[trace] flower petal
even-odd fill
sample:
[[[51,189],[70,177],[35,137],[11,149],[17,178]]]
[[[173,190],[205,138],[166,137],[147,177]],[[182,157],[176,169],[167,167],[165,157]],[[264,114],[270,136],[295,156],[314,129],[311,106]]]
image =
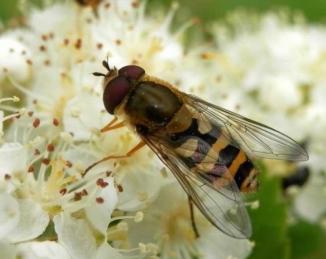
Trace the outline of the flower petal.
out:
[[[0,242],[0,258],[13,259],[17,258],[16,253],[16,247],[12,244],[5,242]],[[0,227],[1,229],[1,225]]]
[[[73,259],[85,259],[94,258],[96,251],[96,242],[94,237],[88,225],[86,220],[82,219],[76,219],[72,218],[69,214],[63,212],[59,216],[55,216],[53,219],[55,226],[55,230],[58,235],[58,243],[65,247]]]
[[[103,109],[102,101],[100,97],[83,92],[74,98],[69,101],[66,106],[64,112],[63,122],[64,126],[64,131],[71,132],[74,136],[74,141],[88,141],[92,133],[88,130],[92,127],[99,128],[103,126],[102,122],[99,119],[102,117],[94,115],[99,115]]]
[[[252,246],[249,241],[250,240],[236,239],[228,236],[216,229],[211,228],[210,231],[206,231],[205,233],[201,232],[201,237],[195,242],[200,248],[202,254],[204,255],[205,259],[215,259],[236,258],[240,259],[243,258],[247,258],[252,250]],[[219,241],[217,246],[216,240]],[[218,250],[217,248],[218,245]]]
[[[14,228],[8,236],[8,239],[12,242],[20,242],[29,240],[37,237],[43,233],[49,223],[49,217],[47,213],[42,208],[40,204],[36,202],[31,199],[17,199],[18,203],[20,211],[21,211],[19,221],[15,229]]]
[[[111,219],[111,215],[116,206],[118,198],[116,189],[114,186],[114,180],[112,177],[108,177],[103,181],[109,185],[102,189],[98,196],[104,201],[101,203],[95,202],[90,206],[85,209],[87,217],[92,224],[97,229],[102,233],[105,234],[108,226]]]
[[[7,237],[10,232],[16,227],[19,221],[20,214],[18,202],[10,195],[6,193],[2,193],[1,195],[0,193],[0,230],[1,228],[0,235],[0,239]]]
[[[142,209],[146,207],[146,203],[156,198],[160,189],[161,183],[161,176],[159,173],[159,169],[157,169],[157,175],[146,173],[148,169],[143,172],[138,169],[138,170],[130,173],[125,177],[122,183],[123,188],[123,192],[119,193],[119,198],[118,209],[128,211],[133,211]]]
[[[13,185],[8,185],[5,179],[5,175],[9,175],[13,180],[18,179],[19,183],[21,180],[21,178],[26,169],[27,153],[25,148],[19,143],[15,142],[5,143],[0,147],[0,190],[6,190],[6,192],[12,192],[16,187]]]
[[[55,242],[50,241],[46,241],[44,242],[32,242],[19,244],[17,247],[18,253],[20,258],[27,259],[71,259],[71,258],[67,251],[59,244]]]
[[[0,69],[0,84],[8,74],[11,78],[21,83],[27,81],[31,75],[31,71],[30,67],[26,61],[29,56],[29,51],[27,47],[17,40],[12,39],[12,38],[8,36],[0,39],[0,62],[1,60]]]
[[[107,242],[103,242],[101,246],[99,248],[95,257],[95,259],[105,259],[109,258],[120,259],[126,258],[116,250],[110,246],[109,246]]]
[[[326,198],[325,189],[325,177],[317,174],[312,174],[312,178],[308,184],[299,192],[294,202],[294,207],[296,211],[300,216],[304,218],[310,222],[317,222],[326,211],[326,207],[325,196]]]

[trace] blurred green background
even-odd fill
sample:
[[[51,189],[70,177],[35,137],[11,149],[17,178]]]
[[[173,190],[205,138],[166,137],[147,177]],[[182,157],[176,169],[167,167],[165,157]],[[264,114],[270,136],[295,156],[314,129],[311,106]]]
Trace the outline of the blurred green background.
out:
[[[228,12],[240,8],[245,8],[250,10],[262,12],[280,7],[286,7],[290,9],[295,11],[300,10],[305,16],[309,21],[318,22],[326,20],[326,0],[313,0],[309,1],[303,0],[235,0],[190,0],[181,0],[177,2],[179,2],[183,8],[187,6],[192,14],[192,15],[197,16],[204,21],[209,21],[214,19],[221,18]],[[149,2],[170,2],[171,4],[172,0],[164,1],[153,0]]]
[[[253,238],[256,244],[253,254],[248,258],[253,259],[266,258],[277,259],[322,259],[326,258],[326,241],[325,234],[320,227],[308,223],[303,221],[293,226],[288,226],[286,217],[287,207],[287,203],[278,201],[281,194],[281,187],[280,180],[276,178],[269,179],[262,173],[260,179],[262,187],[255,197],[255,199],[260,199],[261,207],[258,211],[250,211],[254,231]],[[300,11],[306,18],[308,23],[325,24],[326,20],[326,0],[315,0],[311,1],[301,0],[239,0],[235,1],[229,0],[180,0],[179,2],[182,7],[180,11],[182,16],[178,11],[176,21],[181,15],[184,22],[184,14],[189,17],[199,17],[203,25],[211,21],[223,19],[228,13],[239,8],[261,13],[282,7],[285,7],[294,12]],[[21,17],[20,13],[16,7],[18,0],[0,0],[0,18],[2,22],[9,23],[11,18]],[[162,4],[166,6],[167,10],[171,6],[172,0],[148,0],[150,7],[157,8],[162,8]],[[42,1],[37,0],[32,0],[36,5]]]
[[[179,2],[184,9],[188,9],[189,13],[193,16],[199,17],[203,21],[209,21],[217,18],[221,18],[228,12],[238,8],[246,8],[251,10],[255,10],[260,12],[273,9],[281,6],[285,6],[292,10],[300,10],[310,22],[321,22],[326,20],[326,0],[313,0],[309,1],[303,0],[239,0],[188,0],[179,0]],[[0,0],[0,19],[5,20],[11,17],[20,15],[16,7],[18,0]],[[148,0],[151,4],[155,2],[164,4],[169,6],[171,2],[175,2],[175,0]],[[32,2],[36,3],[40,2],[40,0],[32,0]]]

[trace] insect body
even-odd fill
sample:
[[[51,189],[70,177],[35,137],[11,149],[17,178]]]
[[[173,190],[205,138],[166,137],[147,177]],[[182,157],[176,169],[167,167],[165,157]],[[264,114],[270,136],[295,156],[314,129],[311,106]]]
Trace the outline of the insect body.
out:
[[[107,111],[116,116],[112,122],[102,129],[103,132],[126,125],[131,127],[141,138],[141,142],[125,156],[109,156],[90,166],[87,171],[97,164],[108,159],[130,156],[141,147],[146,144],[155,152],[162,161],[174,174],[193,202],[212,224],[228,235],[237,238],[246,238],[251,236],[251,225],[249,217],[241,197],[241,192],[249,192],[257,188],[257,170],[249,157],[254,156],[275,159],[282,159],[294,161],[307,160],[308,156],[304,149],[292,139],[271,128],[204,101],[194,96],[179,91],[163,80],[147,75],[141,67],[130,65],[120,69],[110,68],[107,62],[103,61],[103,66],[108,70],[107,74],[95,72],[94,76],[104,76],[104,87],[103,102]],[[124,117],[122,122],[116,123],[118,116]]]

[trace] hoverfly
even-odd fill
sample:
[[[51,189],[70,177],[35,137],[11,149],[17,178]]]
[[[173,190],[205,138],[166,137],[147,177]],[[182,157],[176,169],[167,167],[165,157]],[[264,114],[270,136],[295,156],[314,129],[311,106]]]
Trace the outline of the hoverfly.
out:
[[[103,102],[106,110],[116,117],[100,131],[104,132],[128,125],[140,137],[141,142],[125,155],[117,156],[108,156],[88,167],[85,173],[98,164],[109,159],[129,157],[143,146],[148,145],[171,171],[180,183],[192,201],[209,221],[216,227],[229,236],[237,238],[247,238],[251,236],[251,225],[249,217],[241,196],[241,192],[249,192],[258,188],[257,176],[258,172],[249,157],[255,156],[265,158],[295,161],[308,160],[308,155],[302,147],[289,137],[269,127],[204,101],[195,96],[181,92],[168,83],[158,78],[147,75],[144,69],[135,65],[126,66],[120,69],[110,68],[108,62],[102,61],[103,66],[108,70],[107,75],[95,71],[94,76],[104,76],[104,84]],[[122,121],[118,123],[118,117],[123,117]]]

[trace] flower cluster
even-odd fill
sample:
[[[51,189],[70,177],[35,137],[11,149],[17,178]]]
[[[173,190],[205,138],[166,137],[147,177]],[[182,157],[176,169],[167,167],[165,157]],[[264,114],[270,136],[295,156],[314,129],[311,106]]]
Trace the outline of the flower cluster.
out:
[[[244,257],[252,250],[248,240],[235,240],[224,235],[214,228],[199,213],[195,216],[203,237],[196,239],[192,228],[186,195],[156,156],[147,148],[143,148],[129,159],[113,159],[98,165],[84,176],[85,169],[94,162],[110,154],[126,154],[139,140],[127,129],[120,129],[101,134],[99,130],[113,118],[103,110],[101,79],[93,76],[92,72],[105,72],[101,60],[108,58],[110,64],[119,67],[130,64],[141,64],[148,74],[159,76],[187,91],[199,93],[198,88],[209,76],[203,65],[209,61],[202,58],[202,51],[197,49],[186,55],[182,41],[182,33],[192,22],[187,23],[174,33],[170,33],[170,25],[177,6],[173,5],[169,13],[156,18],[144,16],[145,2],[123,1],[105,1],[90,7],[80,6],[73,2],[52,4],[42,9],[25,5],[26,20],[24,26],[2,33],[0,40],[0,72],[1,96],[20,96],[1,99],[1,120],[2,144],[0,148],[0,211],[1,215],[0,234],[1,258],[153,258],[190,257],[202,255],[214,256],[216,247],[215,240],[220,240],[221,248],[220,258],[231,257]],[[189,75],[195,75],[189,84]]]
[[[326,150],[324,143],[326,136],[325,132],[326,122],[325,118],[326,106],[324,100],[326,93],[326,77],[323,71],[326,64],[325,54],[326,50],[326,28],[322,26],[308,26],[301,15],[296,13],[293,17],[286,11],[280,9],[279,13],[269,13],[259,16],[241,12],[231,13],[223,23],[214,24],[212,28],[218,48],[216,68],[221,78],[218,90],[222,96],[221,105],[232,110],[284,132],[305,146],[309,154],[309,161],[300,164],[298,169],[280,161],[271,163],[270,173],[279,174],[285,177],[288,173],[301,172],[303,168],[310,173],[307,182],[299,192],[295,186],[289,190],[291,194],[295,194],[293,208],[296,215],[309,221],[316,223],[324,221],[323,216],[326,210],[325,195],[326,180],[325,173],[326,164],[325,160]],[[302,184],[299,176],[298,185]]]

